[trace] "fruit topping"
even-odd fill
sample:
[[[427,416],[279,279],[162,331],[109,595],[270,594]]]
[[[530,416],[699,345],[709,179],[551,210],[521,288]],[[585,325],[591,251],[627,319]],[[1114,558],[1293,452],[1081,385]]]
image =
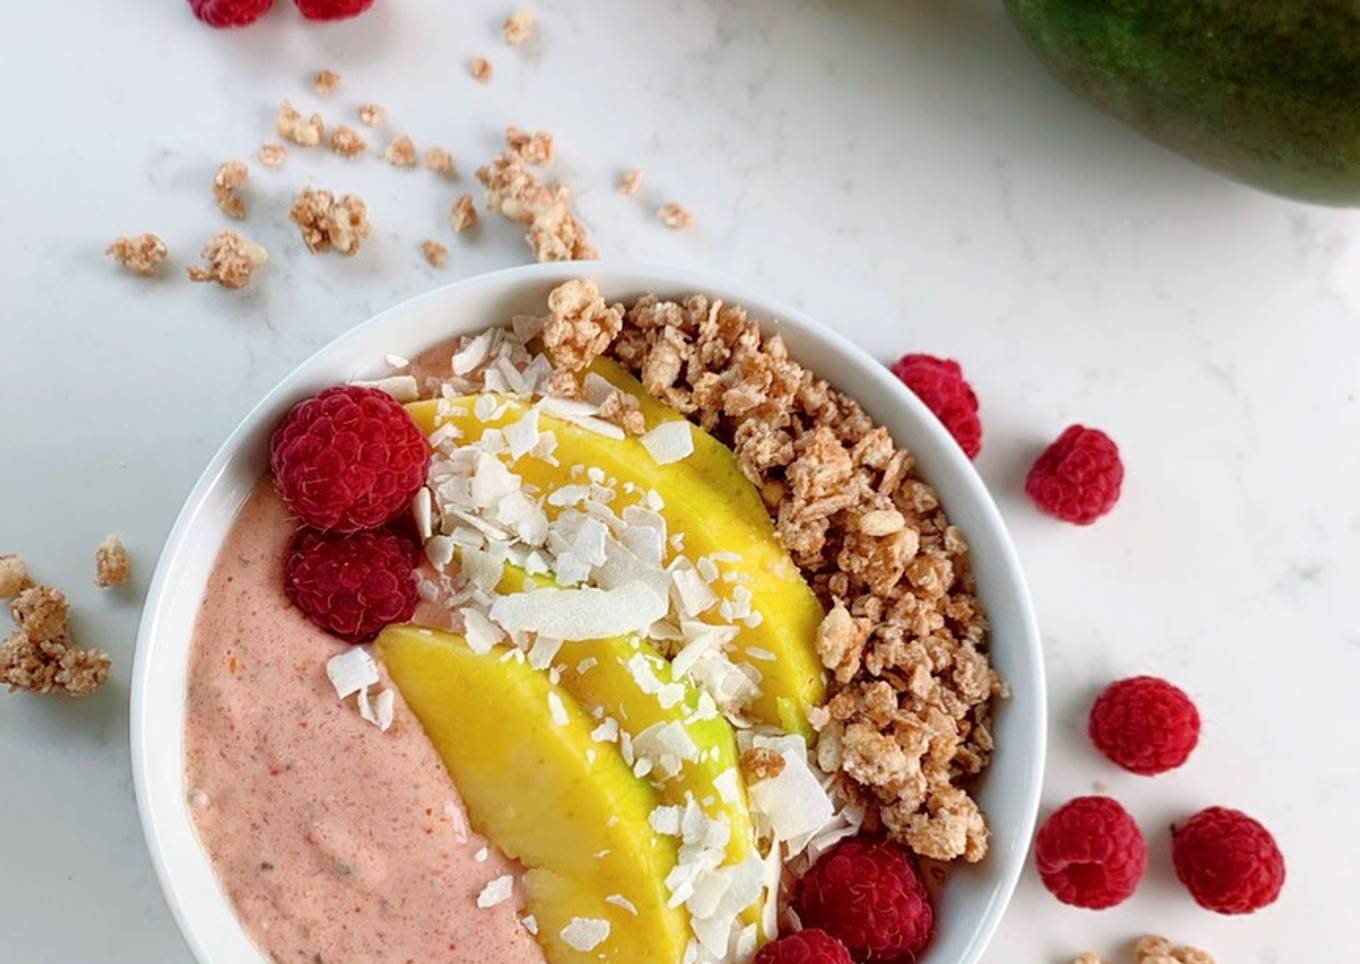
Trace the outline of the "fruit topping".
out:
[[[923,354],[908,354],[901,357],[892,367],[892,373],[917,396],[943,424],[970,459],[975,459],[981,450],[982,428],[978,413],[978,400],[971,386],[965,379],[961,368],[956,361]]]
[[[1088,796],[1076,798],[1054,812],[1039,830],[1034,846],[1036,864],[1042,881],[1052,894],[1064,903],[1091,909],[1102,909],[1117,905],[1132,895],[1146,869],[1147,851],[1143,836],[1133,819],[1118,802],[1108,797]]]
[[[304,529],[296,536],[286,562],[285,589],[289,599],[317,626],[349,642],[363,642],[373,638],[384,626],[411,618],[419,598],[413,574],[420,554],[412,540],[385,529],[355,533],[334,533]]]

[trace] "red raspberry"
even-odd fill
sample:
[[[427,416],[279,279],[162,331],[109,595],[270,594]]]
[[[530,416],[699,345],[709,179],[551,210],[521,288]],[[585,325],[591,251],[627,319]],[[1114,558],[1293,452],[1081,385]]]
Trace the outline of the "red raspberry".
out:
[[[1113,683],[1104,689],[1091,707],[1087,731],[1097,749],[1119,766],[1141,775],[1154,775],[1174,769],[1185,762],[1197,744],[1201,726],[1197,708],[1185,692],[1165,680],[1148,676],[1138,676]]]
[[[1110,510],[1118,500],[1124,475],[1124,470],[1117,445],[1102,431],[1073,424],[1042,453],[1029,472],[1026,482],[1026,491],[1039,508],[1063,520],[1082,525],[1090,524]]]
[[[843,840],[820,858],[801,879],[794,905],[804,926],[822,929],[842,942],[856,961],[870,962],[893,961],[903,957],[912,958],[928,943],[933,923],[933,913],[929,898],[906,852],[891,842],[864,837]]]
[[[978,400],[957,362],[924,354],[905,354],[890,369],[940,420],[970,459],[976,458],[981,448],[982,427],[978,414]]]
[[[765,945],[757,954],[751,964],[854,964],[844,944],[821,929],[811,928],[781,938]]]
[[[374,637],[385,625],[409,620],[417,606],[418,594],[413,574],[420,554],[412,541],[386,529],[344,534],[305,529],[296,535],[286,563],[285,590],[290,600],[317,626],[349,642],[364,642]]]
[[[1211,807],[1199,812],[1179,827],[1172,828],[1172,856],[1177,876],[1202,907],[1223,914],[1244,914],[1256,911],[1274,902],[1282,889],[1286,875],[1284,859],[1272,835],[1263,825],[1241,811],[1220,807]]]
[[[430,454],[420,430],[400,404],[379,389],[338,385],[292,407],[275,430],[271,442],[271,463],[284,503],[307,524],[323,529],[351,532],[383,525],[401,513],[424,482]]]
[[[1074,799],[1053,813],[1038,832],[1034,845],[1036,865],[1043,882],[1050,892],[1062,902],[1083,908],[1102,909],[1119,904],[1131,895],[1144,874],[1147,857],[1145,841],[1135,821],[1118,802],[1108,797],[1088,796]]]
[[[196,17],[210,26],[218,28],[246,26],[255,22],[272,8],[273,0],[188,0]]]
[[[296,5],[304,17],[311,20],[339,20],[354,17],[364,12],[373,5],[374,0],[295,0]]]

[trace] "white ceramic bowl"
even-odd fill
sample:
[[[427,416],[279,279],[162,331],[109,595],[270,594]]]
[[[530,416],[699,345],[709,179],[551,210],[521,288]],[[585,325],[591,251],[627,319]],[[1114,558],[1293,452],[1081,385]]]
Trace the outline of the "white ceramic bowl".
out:
[[[385,311],[326,346],[292,372],[254,408],[216,454],[187,499],[163,551],[151,585],[138,638],[132,689],[131,742],[136,792],[145,836],[168,903],[187,941],[202,964],[266,964],[242,930],[195,835],[185,797],[183,732],[189,643],[207,578],[232,520],[266,466],[267,436],[291,403],[335,383],[380,373],[385,353],[413,356],[442,338],[506,322],[513,314],[541,312],[551,286],[575,276],[591,276],[609,299],[627,300],[648,292],[673,296],[701,292],[744,305],[754,316],[783,334],[792,356],[856,397],[870,414],[914,453],[922,475],[935,486],[949,515],[970,539],[980,596],[990,615],[992,659],[1011,685],[1012,697],[996,708],[996,756],[978,791],[992,828],[992,850],[984,862],[955,870],[937,907],[937,934],[922,964],[972,964],[981,956],[1010,898],[1024,861],[1036,816],[1045,749],[1045,689],[1038,630],[1018,560],[995,505],[969,461],[931,413],[878,362],[840,336],[805,316],[752,292],[694,274],[655,267],[599,262],[529,266],[488,274],[440,288]]]

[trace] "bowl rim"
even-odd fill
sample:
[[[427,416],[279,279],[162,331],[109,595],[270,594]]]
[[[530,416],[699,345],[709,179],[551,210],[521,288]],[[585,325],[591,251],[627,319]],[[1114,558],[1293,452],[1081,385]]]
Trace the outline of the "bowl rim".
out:
[[[1037,820],[1047,749],[1047,692],[1038,622],[1018,554],[997,505],[974,467],[934,415],[879,362],[839,332],[803,312],[717,274],[623,260],[522,265],[469,276],[396,303],[328,341],[283,376],[247,412],[210,459],[184,501],[163,546],[148,589],[137,635],[131,682],[130,745],[134,790],[144,840],[163,895],[179,930],[198,962],[218,964],[177,889],[173,857],[163,844],[154,813],[147,749],[158,735],[144,699],[155,665],[156,638],[166,602],[167,585],[183,554],[189,550],[188,535],[215,484],[266,421],[272,422],[326,357],[409,314],[480,287],[506,289],[594,276],[608,289],[611,276],[634,276],[638,282],[658,288],[723,293],[723,299],[741,304],[764,320],[795,328],[801,336],[826,342],[891,396],[893,404],[908,409],[921,431],[947,442],[936,454],[947,461],[987,529],[1017,607],[1015,633],[1024,645],[1017,657],[1024,660],[1031,699],[1027,732],[1021,734],[1028,762],[1017,794],[1021,832],[1005,855],[989,855],[1000,863],[988,903],[958,964],[973,964],[981,957],[995,932],[1017,886]],[[940,490],[942,503],[960,498],[960,493]],[[454,334],[460,325],[453,321],[443,337]]]

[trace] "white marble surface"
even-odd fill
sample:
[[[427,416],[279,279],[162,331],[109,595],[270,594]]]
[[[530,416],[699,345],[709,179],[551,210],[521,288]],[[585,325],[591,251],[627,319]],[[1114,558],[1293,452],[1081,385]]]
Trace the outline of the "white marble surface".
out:
[[[392,130],[451,147],[466,173],[491,154],[504,124],[550,128],[602,253],[720,271],[812,312],[886,360],[909,348],[959,357],[981,396],[987,438],[978,466],[996,494],[1026,561],[1045,634],[1053,702],[1047,807],[1103,784],[1125,801],[1152,837],[1152,868],[1136,897],[1112,912],[1086,913],[1056,904],[1029,870],[986,963],[1063,960],[1154,929],[1207,947],[1228,963],[1341,960],[1354,951],[1360,858],[1353,821],[1360,798],[1360,713],[1354,693],[1360,665],[1360,215],[1282,203],[1198,170],[1075,101],[1028,56],[993,0],[540,2],[541,37],[521,53],[498,41],[508,3],[383,0],[360,22],[306,26],[286,2],[253,30],[219,34],[198,25],[182,3],[72,1],[7,7],[0,70],[7,108],[2,159],[8,197],[0,239],[0,550],[23,552],[39,576],[69,588],[83,637],[114,653],[114,683],[84,704],[0,695],[0,921],[7,960],[20,964],[188,964],[143,850],[128,773],[127,684],[141,591],[182,497],[227,431],[267,387],[316,347],[385,306],[451,279],[527,260],[515,228],[490,220],[473,239],[449,237],[443,214],[458,189],[419,172],[295,151],[282,171],[253,169],[245,231],[269,247],[273,261],[243,293],[187,284],[182,265],[224,223],[207,188],[220,160],[254,154],[282,96],[336,120],[369,98],[389,107]],[[1278,905],[1247,920],[1197,910],[1170,876],[1166,825],[1215,802],[1244,807],[1277,831],[1291,878]],[[1080,723],[1093,690],[1113,676],[1146,671],[1170,675],[1194,693],[1207,720],[1202,746],[1182,771],[1151,781],[1116,772],[1086,745]],[[1106,428],[1124,447],[1129,479],[1118,511],[1091,529],[1067,528],[1032,511],[1019,486],[1036,448],[1074,419]],[[355,260],[307,255],[284,215],[302,181],[363,193],[377,230]],[[112,236],[157,231],[171,246],[174,269],[152,283],[120,274],[101,254]],[[103,595],[90,584],[92,547],[110,530],[125,536],[140,569],[131,591]],[[698,228],[675,234],[654,223],[655,205],[673,197],[696,211]],[[320,66],[343,70],[347,87],[333,102],[319,104],[304,82]],[[450,268],[432,271],[415,248],[428,235],[450,243]],[[490,56],[498,72],[488,88],[472,83],[462,65],[476,52]],[[617,171],[636,164],[647,178],[636,200],[613,192]]]

